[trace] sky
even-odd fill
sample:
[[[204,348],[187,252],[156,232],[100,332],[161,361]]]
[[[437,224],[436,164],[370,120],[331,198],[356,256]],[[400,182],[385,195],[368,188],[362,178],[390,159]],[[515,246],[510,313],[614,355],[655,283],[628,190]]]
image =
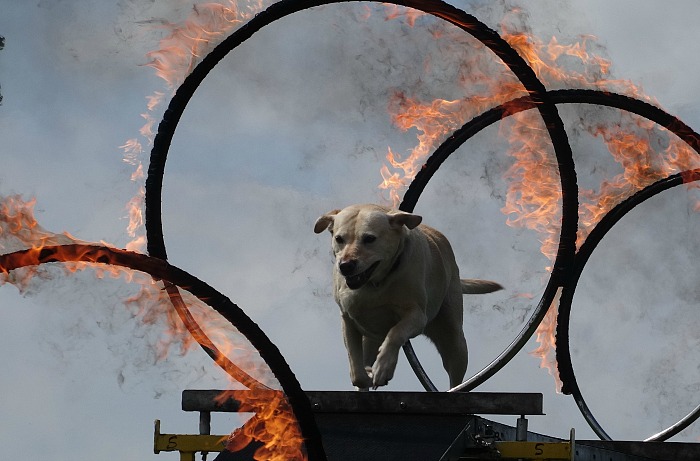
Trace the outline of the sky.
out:
[[[403,154],[416,145],[416,130],[398,130],[388,113],[389,97],[398,90],[421,99],[455,98],[456,45],[434,38],[435,21],[421,19],[412,28],[402,19],[387,21],[380,13],[364,20],[363,3],[316,8],[277,21],[230,54],[203,82],[184,113],[169,153],[163,192],[164,233],[170,262],[212,285],[244,309],[280,349],[305,390],[351,390],[338,313],[330,288],[332,260],[328,234],[313,234],[314,220],[328,210],[359,202],[386,202],[386,194],[378,189],[387,148]],[[159,91],[167,97],[172,91],[148,63],[170,28],[191,16],[193,1],[0,0],[0,33],[6,44],[0,52],[0,157],[0,195],[36,199],[34,211],[40,226],[84,240],[124,246],[130,241],[126,205],[144,183],[130,180],[135,167],[123,160],[126,141],[139,138],[145,147],[141,160],[147,165],[149,146],[139,132],[147,116],[159,121],[164,104],[148,112],[148,98]],[[157,359],[158,344],[167,336],[160,325],[146,325],[122,302],[138,289],[119,280],[96,280],[89,272],[69,277],[55,270],[22,292],[8,284],[0,286],[2,371],[0,380],[0,444],[7,459],[99,459],[117,456],[127,460],[175,459],[176,454],[152,454],[153,421],[161,418],[163,432],[196,433],[198,418],[179,409],[182,389],[225,388],[226,377],[199,348],[182,355],[175,346],[165,359]],[[642,439],[672,424],[695,407],[700,384],[700,324],[696,270],[699,215],[693,210],[697,196],[678,187],[636,208],[602,242],[584,271],[574,303],[571,331],[573,361],[582,391],[598,420],[614,439]],[[511,161],[503,151],[502,126],[487,129],[457,151],[431,181],[414,211],[451,239],[463,277],[496,279],[506,287],[502,292],[465,298],[465,330],[470,349],[469,377],[493,360],[519,332],[540,297],[548,275],[537,232],[508,226],[502,210],[507,186],[503,176]],[[497,30],[504,17],[547,43],[554,34],[561,43],[593,35],[592,47],[612,63],[612,77],[633,81],[667,110],[698,131],[700,124],[697,50],[700,32],[695,22],[700,5],[693,1],[579,1],[497,2],[473,0],[453,3]],[[503,370],[476,390],[543,393],[545,415],[530,418],[530,430],[566,439],[572,426],[580,438],[595,438],[570,397],[556,393],[553,379],[528,352],[538,347],[533,338]],[[617,111],[566,106],[560,110],[574,150],[580,185],[591,188],[619,172],[600,142],[586,134],[584,119],[616,121]],[[413,343],[425,368],[440,389],[447,389],[447,378],[431,345],[419,338]],[[422,390],[403,356],[388,390]],[[213,416],[213,432],[228,433],[238,421],[232,415]],[[697,422],[675,440],[700,440]],[[493,418],[514,425],[515,417]],[[503,71],[485,55],[493,71]]]

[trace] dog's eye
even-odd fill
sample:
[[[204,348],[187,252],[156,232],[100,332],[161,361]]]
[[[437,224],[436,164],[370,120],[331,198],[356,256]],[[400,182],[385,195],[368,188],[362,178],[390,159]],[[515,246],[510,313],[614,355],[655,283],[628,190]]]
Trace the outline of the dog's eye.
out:
[[[339,235],[336,235],[334,238],[335,242],[338,244],[342,244],[344,243],[344,239]]]
[[[362,238],[362,243],[365,244],[369,244],[375,241],[377,236],[369,234],[365,234]]]

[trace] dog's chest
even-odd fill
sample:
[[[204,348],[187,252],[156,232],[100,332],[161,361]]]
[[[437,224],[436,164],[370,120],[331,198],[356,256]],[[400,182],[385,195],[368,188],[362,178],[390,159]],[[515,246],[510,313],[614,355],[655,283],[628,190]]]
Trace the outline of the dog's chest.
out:
[[[343,293],[339,293],[338,303],[343,314],[353,320],[360,331],[366,336],[384,337],[393,326],[398,322],[401,317],[399,311],[401,307],[388,303],[378,301],[377,297],[373,296],[358,296],[359,293],[352,292],[343,297]]]
[[[383,338],[387,335],[390,329],[398,322],[399,318],[389,306],[381,307],[376,307],[369,308],[354,309],[347,313],[364,336]]]

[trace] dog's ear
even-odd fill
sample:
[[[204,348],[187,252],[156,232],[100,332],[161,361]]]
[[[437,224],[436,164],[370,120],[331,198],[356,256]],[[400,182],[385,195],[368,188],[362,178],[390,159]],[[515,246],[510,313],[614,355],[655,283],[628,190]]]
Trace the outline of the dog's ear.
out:
[[[338,209],[331,211],[318,218],[314,226],[314,232],[318,234],[330,228],[334,222],[334,218],[341,210]]]
[[[416,227],[420,224],[422,220],[421,216],[401,211],[396,211],[388,214],[390,225],[393,227],[398,228],[404,225],[409,229],[412,229]]]

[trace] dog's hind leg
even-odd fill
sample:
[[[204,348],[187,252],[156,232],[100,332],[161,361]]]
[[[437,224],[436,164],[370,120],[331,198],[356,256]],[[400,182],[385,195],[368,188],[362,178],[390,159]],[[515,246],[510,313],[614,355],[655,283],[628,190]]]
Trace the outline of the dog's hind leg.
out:
[[[453,294],[448,296],[438,315],[427,325],[424,333],[435,345],[442,359],[443,366],[448,374],[451,388],[461,384],[467,369],[468,359],[468,351],[462,325],[462,294],[453,290]]]
[[[450,388],[461,384],[467,369],[468,359],[468,352],[466,340],[462,331],[451,327],[451,331],[446,331],[441,328],[432,328],[428,326],[425,333],[435,345],[442,359],[443,365],[449,377]]]

